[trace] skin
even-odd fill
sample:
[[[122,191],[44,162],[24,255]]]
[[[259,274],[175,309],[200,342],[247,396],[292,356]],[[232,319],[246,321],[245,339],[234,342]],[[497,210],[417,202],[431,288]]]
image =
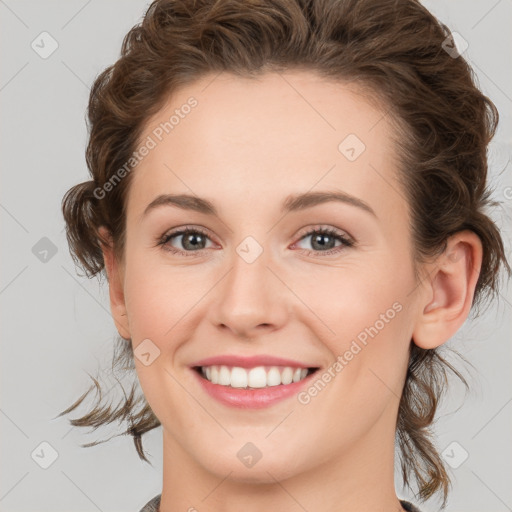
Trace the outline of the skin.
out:
[[[406,373],[411,340],[422,348],[436,348],[454,335],[469,313],[482,257],[482,246],[476,234],[465,230],[450,238],[445,253],[422,267],[422,280],[414,280],[409,208],[397,181],[392,128],[382,112],[354,87],[327,81],[310,72],[290,71],[282,75],[269,73],[254,81],[225,74],[209,76],[179,90],[147,124],[141,141],[193,95],[199,103],[135,168],[127,204],[127,236],[123,262],[115,260],[111,245],[103,245],[113,318],[120,335],[136,347],[147,338],[159,348],[161,354],[147,367],[136,357],[136,368],[143,392],[163,427],[164,467],[161,512],[192,510],[218,512],[277,510],[283,511],[402,511],[394,486],[394,439],[398,407]],[[325,371],[365,328],[373,325],[396,301],[403,307],[308,404],[300,404],[296,396],[261,410],[240,410],[220,404],[202,390],[188,366],[198,359],[221,354],[268,354],[304,361]],[[329,202],[284,215],[279,210],[287,195],[318,190],[344,192],[362,200],[374,210],[375,216],[350,204]],[[157,241],[172,229],[187,225],[203,228],[209,233],[201,252],[186,257],[166,251]],[[147,205],[160,193],[190,194],[209,199],[219,211],[218,217],[165,205],[140,218]],[[341,251],[325,257],[306,230],[332,227],[356,240],[353,247],[336,246]],[[367,149],[352,163],[337,148],[347,134],[356,134]],[[253,263],[247,263],[235,249],[249,235],[265,250]],[[248,442],[255,444],[263,456],[252,468],[242,464],[236,453]],[[190,254],[195,250],[179,235],[167,243]]]

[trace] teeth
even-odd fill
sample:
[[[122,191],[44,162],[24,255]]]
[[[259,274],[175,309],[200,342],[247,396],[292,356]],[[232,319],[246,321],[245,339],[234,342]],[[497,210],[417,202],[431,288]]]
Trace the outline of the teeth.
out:
[[[290,384],[293,380],[293,369],[289,367],[285,367],[282,372],[281,375],[281,380],[282,384]]]
[[[308,372],[307,368],[277,367],[279,366],[268,367],[260,366],[249,369],[238,367],[232,367],[214,365],[200,368],[203,376],[212,383],[237,388],[262,388],[289,384],[293,382],[297,382],[305,378]]]
[[[223,385],[229,385],[231,380],[230,372],[228,368],[226,366],[222,366],[219,371],[218,374],[218,378],[217,383]]]
[[[264,387],[271,384],[271,382],[267,382],[267,373],[264,367],[256,367],[249,370],[248,375],[248,385],[253,388],[259,388]]]
[[[243,388],[247,387],[248,383],[248,374],[244,369],[237,367],[232,368],[231,373],[231,378],[229,383],[229,371],[227,367],[221,367],[221,374],[225,369],[227,379],[223,383],[219,378],[219,384],[230,385],[232,386],[230,387]]]

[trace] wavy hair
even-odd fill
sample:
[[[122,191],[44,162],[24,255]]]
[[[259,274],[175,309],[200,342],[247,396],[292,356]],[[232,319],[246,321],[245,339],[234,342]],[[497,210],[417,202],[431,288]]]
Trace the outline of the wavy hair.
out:
[[[415,264],[440,254],[445,248],[448,237],[461,230],[471,230],[479,236],[483,245],[483,259],[470,313],[477,311],[484,298],[497,297],[500,267],[511,272],[498,228],[485,210],[500,203],[492,200],[487,181],[487,146],[496,132],[499,116],[494,103],[479,90],[474,72],[463,56],[444,51],[453,34],[417,0],[156,0],[148,8],[142,20],[125,35],[119,59],[97,76],[91,89],[88,107],[89,138],[85,156],[91,179],[68,190],[61,203],[72,260],[90,277],[105,274],[99,226],[108,227],[117,260],[123,261],[126,223],[126,199],[133,173],[128,173],[103,199],[97,193],[133,155],[147,120],[161,109],[174,90],[212,73],[228,72],[241,77],[256,77],[262,73],[298,69],[311,71],[326,79],[358,84],[397,126],[400,184],[411,207],[411,228]],[[443,462],[434,445],[431,430],[438,404],[447,387],[447,370],[452,372],[469,388],[463,376],[440,353],[440,348],[423,350],[412,342],[408,369],[399,406],[396,435],[404,484],[410,486],[411,478],[417,481],[420,501],[442,492],[444,508],[451,483]],[[119,337],[111,368],[132,376],[132,391],[113,409],[106,403],[98,380],[76,402],[58,416],[66,414],[78,407],[93,388],[97,390],[97,402],[87,415],[70,421],[73,426],[97,427],[120,420],[129,424],[122,434],[132,435],[139,458],[146,460],[140,437],[161,424],[140,392],[131,344]]]

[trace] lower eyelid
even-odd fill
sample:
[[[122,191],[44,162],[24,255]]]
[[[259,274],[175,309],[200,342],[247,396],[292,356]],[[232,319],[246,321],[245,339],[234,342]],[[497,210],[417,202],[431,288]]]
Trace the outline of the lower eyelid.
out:
[[[324,256],[334,255],[342,252],[349,248],[353,245],[350,240],[339,239],[340,243],[331,248],[327,249],[323,251],[311,249],[307,249],[298,247],[297,250],[305,252],[309,256],[313,255],[321,257]],[[291,246],[294,247],[301,242],[305,238],[311,235],[307,235]]]

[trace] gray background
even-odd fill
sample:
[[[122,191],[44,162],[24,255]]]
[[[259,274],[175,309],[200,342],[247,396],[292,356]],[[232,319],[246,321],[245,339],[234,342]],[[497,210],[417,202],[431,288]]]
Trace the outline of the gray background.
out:
[[[139,460],[130,437],[118,437],[96,447],[82,448],[78,445],[115,434],[114,428],[91,433],[86,429],[72,429],[66,418],[51,420],[89,387],[87,371],[95,376],[98,365],[108,371],[116,332],[109,310],[107,286],[78,276],[68,251],[60,208],[61,197],[73,185],[88,178],[84,155],[86,136],[85,114],[89,90],[96,75],[118,58],[123,35],[141,18],[149,2],[141,0],[120,1],[78,0],[66,1],[0,0],[0,74],[2,185],[0,191],[1,252],[0,307],[2,333],[0,429],[1,449],[0,511],[136,511],[162,489],[161,428],[142,437],[153,467]],[[462,386],[456,383],[438,415],[436,446],[456,465],[467,451],[468,459],[450,471],[454,483],[447,510],[451,512],[499,512],[512,510],[512,433],[511,339],[512,295],[504,286],[499,302],[476,321],[471,318],[448,344],[466,356],[478,368],[469,375],[472,392],[465,399]],[[483,91],[497,104],[502,122],[489,152],[496,199],[504,204],[492,214],[501,227],[510,253],[512,197],[511,155],[512,55],[512,1],[454,0],[447,2],[424,1],[425,5],[454,31],[459,32],[470,44],[464,55],[472,63]],[[56,51],[44,60],[30,45],[45,30],[59,43]],[[49,245],[46,236],[55,247],[42,262],[38,250]],[[432,500],[421,506],[423,512],[437,511],[439,502]],[[397,476],[398,495],[415,501],[410,492],[400,490]],[[58,457],[46,470],[39,465],[51,462],[52,448]]]

